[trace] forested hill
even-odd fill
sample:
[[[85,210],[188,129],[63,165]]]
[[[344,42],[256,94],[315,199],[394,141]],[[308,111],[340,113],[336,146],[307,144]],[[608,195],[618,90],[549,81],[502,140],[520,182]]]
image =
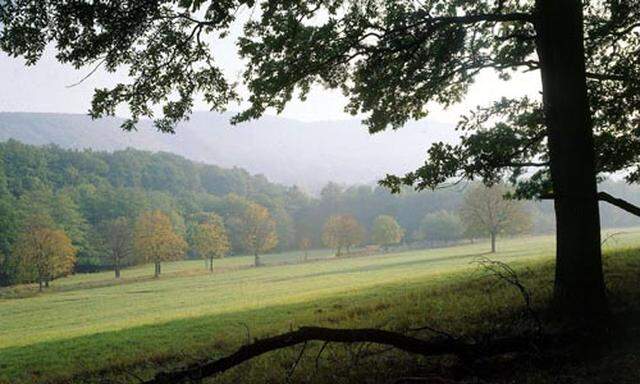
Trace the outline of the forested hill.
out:
[[[455,140],[457,136],[450,125],[425,121],[410,123],[404,129],[371,135],[356,120],[317,122],[309,123],[276,117],[266,116],[257,121],[235,126],[229,124],[230,114],[223,115],[198,111],[187,121],[179,126],[175,135],[160,134],[153,129],[148,121],[141,123],[139,132],[124,133],[118,129],[121,119],[113,118],[91,120],[87,115],[35,113],[0,113],[0,142],[12,138],[28,144],[42,145],[53,143],[65,148],[105,150],[110,151],[130,147],[147,150],[172,152],[194,160],[225,167],[241,167],[252,173],[264,174],[270,180],[289,185],[298,185],[316,193],[329,181],[351,184],[375,182],[387,173],[398,173],[412,169],[424,160],[425,150],[431,142],[442,140],[448,141]]]

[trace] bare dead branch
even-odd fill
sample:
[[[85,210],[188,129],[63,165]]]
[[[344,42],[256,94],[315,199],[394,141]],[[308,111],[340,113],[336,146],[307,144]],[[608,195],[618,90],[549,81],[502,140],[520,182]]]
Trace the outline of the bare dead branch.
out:
[[[486,257],[480,257],[473,261],[485,270],[489,272],[502,281],[504,281],[517,289],[521,295],[524,301],[526,310],[530,317],[534,322],[536,327],[536,331],[539,335],[542,331],[542,323],[537,313],[532,306],[532,298],[530,292],[521,281],[516,271],[509,265],[503,262],[490,259]]]

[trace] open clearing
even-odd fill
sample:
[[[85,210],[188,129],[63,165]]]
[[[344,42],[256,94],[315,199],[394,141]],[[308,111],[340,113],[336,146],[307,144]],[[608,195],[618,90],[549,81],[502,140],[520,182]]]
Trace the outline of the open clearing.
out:
[[[425,308],[429,308],[430,324],[445,324],[451,314],[464,313],[469,319],[485,310],[517,305],[519,298],[506,288],[490,297],[481,294],[464,296],[441,287],[464,281],[472,281],[482,275],[472,261],[486,252],[488,246],[485,242],[445,248],[339,259],[330,258],[328,251],[312,251],[308,257],[322,260],[299,264],[246,269],[254,260],[249,257],[237,257],[216,261],[217,273],[206,273],[202,260],[165,263],[161,279],[151,279],[152,265],[124,270],[122,282],[114,283],[111,272],[78,275],[52,282],[51,291],[34,295],[25,287],[0,290],[0,383],[25,383],[60,381],[105,370],[111,371],[152,361],[165,365],[203,355],[218,356],[231,351],[251,337],[281,332],[300,325],[319,324],[338,326],[386,326],[391,322],[394,328],[425,322]],[[550,236],[504,239],[498,243],[498,252],[490,257],[523,268],[543,263],[551,259],[554,246]],[[640,247],[640,229],[625,229],[605,244],[605,249]],[[278,263],[297,260],[300,254],[264,256],[265,262]],[[549,288],[552,277],[550,272],[540,284]],[[470,320],[463,327],[471,329],[479,325]],[[455,329],[457,325],[449,323],[448,329]]]

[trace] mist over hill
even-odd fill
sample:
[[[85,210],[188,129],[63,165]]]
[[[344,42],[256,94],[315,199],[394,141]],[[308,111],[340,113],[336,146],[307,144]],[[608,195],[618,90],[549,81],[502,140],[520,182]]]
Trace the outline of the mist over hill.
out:
[[[427,121],[412,122],[402,129],[370,135],[357,119],[320,122],[305,122],[266,115],[259,120],[235,126],[229,124],[230,114],[195,112],[189,121],[180,124],[175,135],[163,134],[154,130],[150,121],[142,121],[137,132],[125,133],[118,128],[122,121],[119,117],[94,120],[82,114],[14,113],[0,113],[0,141],[15,139],[28,144],[42,145],[52,143],[65,148],[106,150],[111,151],[130,147],[147,150],[172,152],[194,160],[226,167],[241,167],[252,173],[262,174],[272,181],[290,185],[297,185],[316,193],[328,180],[347,184],[375,182],[387,173],[401,173],[415,168],[423,161],[429,144],[436,141],[455,141],[457,137],[452,125]]]

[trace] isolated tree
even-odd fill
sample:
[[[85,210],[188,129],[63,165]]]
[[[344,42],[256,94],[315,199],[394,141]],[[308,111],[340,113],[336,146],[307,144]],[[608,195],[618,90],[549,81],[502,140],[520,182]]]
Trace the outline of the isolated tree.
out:
[[[185,252],[187,245],[183,238],[174,231],[171,221],[168,215],[158,210],[143,212],[137,219],[134,228],[134,234],[133,245],[137,256],[148,262],[153,262],[155,267],[154,277],[158,277],[161,273],[161,262],[166,261],[178,260],[182,258]]]
[[[496,239],[498,235],[503,233],[512,234],[524,233],[530,230],[532,225],[530,214],[525,209],[524,205],[521,201],[504,198],[509,191],[504,185],[495,185],[491,187],[487,187],[482,185],[475,185],[465,194],[463,203],[460,211],[463,222],[469,232],[476,233],[483,232],[489,235],[491,242],[491,252],[496,252]]]
[[[387,215],[379,215],[374,220],[371,231],[371,240],[376,244],[381,246],[386,249],[387,249],[389,245],[398,244],[402,239],[404,235],[404,230],[398,223],[394,217]]]
[[[342,256],[342,248],[346,248],[348,253],[351,247],[362,243],[365,234],[364,229],[356,219],[352,215],[344,214],[339,215],[333,215],[328,218],[323,228],[322,240],[325,245],[336,250],[336,256]]]
[[[305,237],[301,238],[299,244],[300,251],[301,249],[304,253],[304,259],[302,260],[307,261],[308,259],[308,250],[310,249],[311,245],[311,241],[309,238]]]
[[[19,257],[21,269],[26,276],[33,273],[38,283],[40,291],[54,279],[68,274],[72,271],[75,263],[76,249],[72,244],[70,239],[63,230],[55,228],[53,221],[50,216],[43,214],[37,214],[28,217],[24,220],[24,224],[14,246],[13,253]]]
[[[5,1],[0,4],[0,48],[12,56],[24,56],[28,65],[37,62],[47,47],[55,47],[58,60],[76,67],[99,64],[111,72],[126,66],[131,80],[108,89],[96,89],[90,112],[93,117],[113,115],[120,104],[127,104],[132,115],[122,126],[131,131],[142,116],[153,116],[155,104],[162,104],[163,115],[155,120],[158,130],[172,132],[176,122],[188,116],[196,95],[202,95],[213,109],[221,110],[239,95],[217,66],[206,36],[228,36],[241,7],[260,7],[259,16],[248,18],[238,42],[240,53],[248,64],[243,76],[250,92],[248,107],[233,119],[237,122],[259,117],[270,107],[281,112],[296,92],[303,100],[315,83],[341,90],[349,99],[346,111],[368,115],[365,121],[371,132],[403,126],[407,120],[426,117],[428,103],[454,104],[462,99],[478,74],[485,69],[493,69],[504,79],[520,71],[539,71],[541,76],[541,100],[521,99],[504,100],[480,110],[461,122],[464,135],[461,144],[434,143],[423,167],[402,177],[388,176],[384,184],[398,191],[402,183],[430,189],[453,177],[478,178],[493,182],[508,174],[522,196],[548,196],[554,198],[557,226],[557,258],[554,296],[559,309],[570,315],[591,316],[607,311],[601,259],[598,198],[627,208],[608,194],[597,194],[596,174],[629,169],[628,181],[640,180],[640,139],[635,132],[640,104],[639,30],[640,0],[597,1],[593,0],[491,0],[305,1],[289,2],[244,0],[214,1],[151,0],[91,3],[45,0],[34,6],[29,2]],[[529,179],[530,167],[541,168]]]
[[[108,221],[103,224],[104,238],[105,244],[109,252],[111,262],[114,268],[115,278],[119,280],[121,273],[121,269],[123,265],[131,255],[132,248],[133,244],[132,227],[129,221],[126,217],[120,217]]]
[[[189,234],[190,242],[197,253],[200,257],[208,261],[210,273],[214,271],[214,258],[222,258],[230,251],[230,243],[221,217],[215,214],[208,214],[206,218],[192,227]]]
[[[440,211],[426,214],[420,222],[418,232],[418,239],[434,242],[442,242],[447,243],[453,241],[459,240],[462,235],[463,227],[460,219],[458,216],[446,211]]]
[[[272,249],[277,245],[278,241],[276,230],[276,224],[266,208],[256,203],[251,202],[245,209],[239,219],[239,226],[241,234],[241,238],[245,248],[249,252],[254,255],[254,265],[258,267],[263,265],[260,258],[260,254],[264,253]]]

